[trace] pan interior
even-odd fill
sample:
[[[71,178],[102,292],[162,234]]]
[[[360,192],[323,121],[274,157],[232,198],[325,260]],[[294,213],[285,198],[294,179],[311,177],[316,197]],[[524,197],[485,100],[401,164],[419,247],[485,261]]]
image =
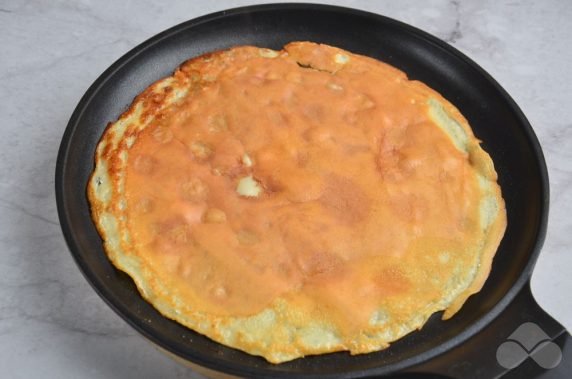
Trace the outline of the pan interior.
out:
[[[167,350],[198,363],[242,375],[343,374],[365,372],[380,374],[429,356],[437,347],[458,341],[460,333],[477,332],[476,323],[489,315],[502,298],[519,291],[515,283],[524,284],[544,236],[547,207],[547,180],[544,162],[535,137],[526,120],[512,101],[497,84],[472,63],[453,49],[420,31],[383,17],[363,12],[328,6],[293,4],[258,6],[216,14],[182,24],[157,36],[131,51],[117,62],[97,80],[79,104],[66,130],[58,159],[56,189],[62,228],[74,257],[88,280],[106,301],[135,328]],[[287,42],[305,40],[325,43],[384,61],[406,72],[410,78],[423,81],[455,104],[466,117],[495,164],[507,209],[508,227],[493,264],[492,272],[481,292],[471,297],[457,315],[443,323],[439,314],[433,315],[424,328],[392,344],[391,348],[375,353],[355,356],[339,353],[305,358],[275,366],[262,359],[220,345],[163,317],[139,295],[131,279],[114,268],[105,256],[100,238],[91,220],[86,195],[86,185],[93,168],[94,151],[107,123],[116,119],[128,106],[136,95],[153,82],[168,75],[184,60],[210,51],[246,44],[279,49]]]

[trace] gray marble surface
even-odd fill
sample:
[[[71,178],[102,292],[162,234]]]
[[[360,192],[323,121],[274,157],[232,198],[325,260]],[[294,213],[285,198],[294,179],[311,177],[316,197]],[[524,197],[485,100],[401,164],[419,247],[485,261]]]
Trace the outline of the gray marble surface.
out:
[[[60,231],[54,196],[54,173],[57,150],[68,119],[82,94],[103,70],[131,48],[160,31],[183,21],[218,10],[253,3],[248,1],[157,1],[83,1],[0,0],[0,378],[148,378],[199,377],[192,372],[157,351],[108,308],[85,281],[72,260]],[[444,0],[410,1],[329,1],[333,3],[372,11],[404,21],[442,38],[472,58],[501,83],[521,107],[533,125],[545,152],[551,181],[551,210],[547,238],[532,279],[533,292],[541,306],[572,331],[572,104],[572,27],[572,2],[568,0],[523,1],[450,1]]]

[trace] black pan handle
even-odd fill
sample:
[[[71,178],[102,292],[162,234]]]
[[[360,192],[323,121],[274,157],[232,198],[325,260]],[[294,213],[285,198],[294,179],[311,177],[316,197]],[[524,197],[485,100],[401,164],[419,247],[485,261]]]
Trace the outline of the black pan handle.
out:
[[[481,331],[458,347],[454,348],[431,360],[413,367],[407,371],[413,373],[434,375],[449,378],[478,379],[503,378],[526,378],[559,379],[570,378],[572,373],[572,338],[566,329],[543,310],[535,301],[530,289],[529,281],[502,313]]]

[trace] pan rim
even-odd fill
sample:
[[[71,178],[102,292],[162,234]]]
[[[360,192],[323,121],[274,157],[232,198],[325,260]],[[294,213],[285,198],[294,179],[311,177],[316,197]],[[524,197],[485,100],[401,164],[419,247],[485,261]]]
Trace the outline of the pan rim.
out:
[[[317,10],[371,18],[378,22],[394,25],[404,32],[412,34],[430,44],[459,59],[490,84],[507,102],[511,111],[518,120],[525,137],[538,164],[541,181],[541,209],[536,232],[537,237],[527,263],[511,287],[498,303],[493,306],[487,313],[459,334],[435,347],[414,356],[383,366],[334,374],[304,373],[299,377],[326,378],[333,377],[337,378],[385,374],[398,371],[427,361],[461,344],[484,328],[502,312],[528,282],[545,238],[548,218],[549,190],[548,174],[545,159],[538,140],[530,124],[517,104],[495,79],[467,56],[445,42],[422,30],[397,20],[371,12],[347,7],[310,3],[273,3],[268,4],[245,6],[216,12],[183,22],[155,35],[136,46],[118,59],[95,80],[82,97],[71,116],[62,138],[56,163],[55,189],[58,214],[63,234],[70,252],[83,275],[101,298],[123,319],[139,333],[155,344],[177,356],[202,366],[234,375],[249,376],[271,375],[275,377],[289,377],[293,374],[278,370],[270,370],[217,359],[217,357],[182,349],[134,318],[123,304],[114,297],[112,292],[107,290],[100,279],[91,270],[86,261],[82,259],[79,246],[75,238],[76,232],[70,222],[69,211],[64,190],[65,170],[68,165],[68,152],[85,110],[99,91],[115,73],[144,51],[161,42],[190,28],[222,18],[252,12],[290,10]]]

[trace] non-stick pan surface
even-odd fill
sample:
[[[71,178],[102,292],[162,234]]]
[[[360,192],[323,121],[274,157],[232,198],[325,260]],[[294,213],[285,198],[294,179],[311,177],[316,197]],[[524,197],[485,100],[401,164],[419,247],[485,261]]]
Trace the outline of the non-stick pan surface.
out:
[[[180,357],[207,367],[241,376],[289,377],[293,375],[329,377],[367,376],[410,371],[439,360],[454,347],[475,340],[475,335],[490,326],[517,296],[526,296],[525,303],[532,301],[529,293],[521,295],[527,288],[531,272],[545,235],[548,207],[548,180],[544,159],[537,140],[526,118],[505,91],[486,73],[468,58],[447,44],[417,29],[379,15],[340,7],[306,4],[275,4],[242,8],[213,14],[183,23],[156,36],[130,51],[100,76],[81,100],[71,118],[62,141],[57,164],[56,191],[61,225],[70,249],[84,275],[99,294],[120,316],[151,341]],[[379,59],[405,71],[410,78],[421,80],[438,91],[455,104],[468,119],[484,148],[494,160],[508,213],[508,228],[494,260],[491,274],[481,292],[471,297],[459,313],[450,320],[441,322],[440,315],[434,315],[422,330],[411,334],[379,352],[356,356],[340,353],[309,357],[278,365],[269,364],[264,360],[221,345],[163,317],[141,297],[131,279],[113,267],[105,255],[100,238],[91,220],[86,194],[86,185],[94,164],[94,150],[108,122],[115,120],[127,107],[136,95],[153,82],[170,74],[183,61],[206,52],[246,44],[279,49],[286,43],[297,40],[321,42]],[[555,327],[550,330],[553,335],[558,333]],[[487,346],[494,352],[497,346]],[[513,331],[507,329],[504,337]]]

